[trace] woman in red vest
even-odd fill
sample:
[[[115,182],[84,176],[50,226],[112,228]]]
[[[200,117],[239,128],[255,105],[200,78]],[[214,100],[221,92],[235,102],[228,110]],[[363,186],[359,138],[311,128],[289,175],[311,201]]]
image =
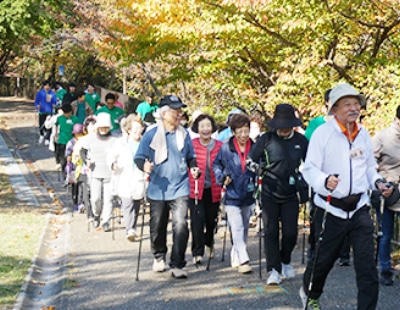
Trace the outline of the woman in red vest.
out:
[[[194,122],[192,126],[193,132],[198,133],[199,137],[192,140],[193,145],[196,156],[197,164],[200,169],[201,173],[200,177],[196,180],[189,174],[190,184],[190,209],[192,240],[192,250],[193,260],[195,264],[201,264],[204,253],[205,247],[207,251],[207,257],[213,257],[214,231],[216,225],[221,195],[221,186],[217,185],[215,176],[213,170],[213,163],[223,143],[210,137],[217,129],[217,125],[214,119],[210,115],[202,114]]]

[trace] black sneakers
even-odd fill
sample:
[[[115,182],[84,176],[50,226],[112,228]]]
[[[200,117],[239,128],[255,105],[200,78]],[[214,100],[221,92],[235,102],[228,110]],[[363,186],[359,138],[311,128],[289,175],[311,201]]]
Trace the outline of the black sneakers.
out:
[[[394,282],[393,277],[393,273],[390,271],[382,271],[381,273],[381,277],[380,279],[381,285],[386,286],[392,286]]]

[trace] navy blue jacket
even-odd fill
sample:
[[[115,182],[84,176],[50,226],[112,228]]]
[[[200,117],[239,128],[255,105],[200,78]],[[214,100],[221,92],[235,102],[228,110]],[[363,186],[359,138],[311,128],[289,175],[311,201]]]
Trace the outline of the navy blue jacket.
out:
[[[243,206],[249,206],[255,202],[254,195],[256,175],[246,167],[243,174],[239,155],[236,150],[233,141],[234,137],[231,137],[227,142],[223,144],[213,164],[214,173],[216,177],[216,183],[221,186],[228,174],[233,181],[227,186],[226,192],[221,202],[226,205],[231,205],[240,207]]]

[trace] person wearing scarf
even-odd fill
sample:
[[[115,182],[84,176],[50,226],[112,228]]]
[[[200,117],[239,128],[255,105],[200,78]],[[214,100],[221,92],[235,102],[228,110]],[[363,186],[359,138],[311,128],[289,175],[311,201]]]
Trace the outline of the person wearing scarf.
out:
[[[255,204],[255,200],[253,196],[255,188],[255,177],[257,176],[246,167],[246,160],[252,144],[250,137],[250,120],[245,114],[234,114],[230,122],[233,135],[228,141],[223,144],[213,164],[214,172],[217,184],[226,186],[226,191],[222,202],[225,206],[228,222],[231,232],[233,244],[231,252],[231,264],[234,269],[237,269],[240,274],[246,274],[251,272],[250,260],[247,249],[247,245],[249,222],[250,217]]]
[[[185,255],[189,234],[188,225],[186,219],[188,209],[190,188],[189,183],[189,170],[193,177],[199,177],[199,172],[196,162],[193,146],[188,132],[180,124],[183,113],[182,108],[187,106],[177,97],[172,95],[167,95],[160,100],[160,111],[161,121],[152,127],[144,134],[134,158],[135,163],[140,170],[150,174],[147,196],[150,203],[150,235],[152,252],[154,256],[153,267],[153,272],[162,272],[166,271],[167,235],[167,229],[169,214],[171,210],[172,218],[173,242],[170,263],[172,276],[176,278],[187,278],[187,271],[182,269],[186,266]]]

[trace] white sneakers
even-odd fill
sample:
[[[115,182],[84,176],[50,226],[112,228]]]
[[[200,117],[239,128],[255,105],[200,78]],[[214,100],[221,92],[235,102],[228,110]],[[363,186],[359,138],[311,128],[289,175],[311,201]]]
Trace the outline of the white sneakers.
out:
[[[241,265],[238,268],[238,272],[241,274],[247,274],[252,272],[252,269],[248,263],[245,263]]]
[[[202,264],[203,260],[202,261],[202,256],[198,255],[193,258],[193,263],[196,264]]]
[[[187,278],[188,274],[185,270],[178,268],[172,268],[172,276],[175,278],[180,279]]]
[[[152,268],[154,272],[164,272],[167,268],[167,266],[164,259],[158,259],[160,260],[154,259]],[[184,270],[176,267],[171,269],[172,275],[174,278],[181,279],[186,278],[188,277],[188,273]]]
[[[61,170],[62,167],[60,163],[57,163],[55,167],[56,170]]]
[[[232,261],[231,259],[231,265],[232,269],[237,269],[240,265],[240,264],[237,260],[233,259]]]
[[[268,285],[277,285],[281,283],[281,276],[274,268],[268,273],[267,284]],[[282,269],[281,273],[284,278],[287,279],[294,278],[295,276],[295,271],[292,265],[288,264],[282,264]]]
[[[47,138],[44,142],[45,146],[47,146],[51,143],[50,142]]]
[[[267,283],[267,285],[277,285],[281,283],[281,277],[279,273],[273,268],[268,274]]]
[[[131,242],[135,242],[133,241],[138,240],[140,239],[138,234],[133,230],[129,230],[126,236],[126,239]]]
[[[164,272],[166,269],[166,264],[164,260],[165,259],[159,259],[161,260],[154,259],[152,268],[154,272]]]
[[[44,141],[44,136],[41,135],[39,139],[38,144],[42,144]]]
[[[294,278],[295,276],[295,271],[292,265],[288,264],[283,264],[282,262],[282,272],[281,272],[283,277],[287,279]]]

